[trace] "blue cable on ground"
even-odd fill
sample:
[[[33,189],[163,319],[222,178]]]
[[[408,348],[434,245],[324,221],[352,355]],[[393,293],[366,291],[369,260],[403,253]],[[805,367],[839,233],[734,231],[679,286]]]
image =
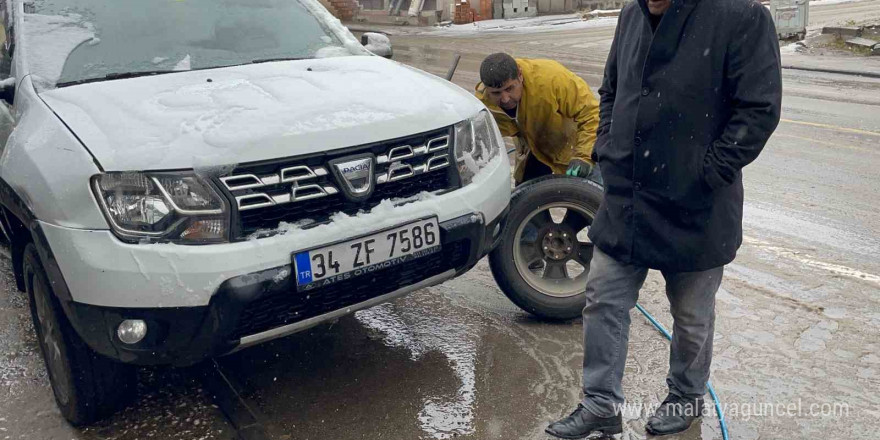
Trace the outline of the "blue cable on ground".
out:
[[[722,411],[720,407],[720,402],[710,380],[707,384],[708,391],[713,400],[716,412],[718,416],[723,440],[729,440],[729,435],[725,419]],[[665,336],[667,340],[672,341],[672,336],[664,326],[659,322],[645,309],[640,305],[636,303],[636,308]],[[516,151],[515,147],[507,150],[507,154],[510,154]]]
[[[719,400],[710,380],[707,384],[708,391],[714,402],[716,412],[718,416],[723,440],[729,440],[727,427],[722,410],[721,411]],[[636,303],[636,307],[666,338],[666,339],[671,341],[672,337],[668,330],[660,323],[645,309],[640,305]]]

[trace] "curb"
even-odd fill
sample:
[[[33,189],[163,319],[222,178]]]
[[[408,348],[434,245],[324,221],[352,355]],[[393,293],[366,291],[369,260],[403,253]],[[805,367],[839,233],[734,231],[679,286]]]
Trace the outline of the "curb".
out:
[[[820,68],[804,67],[787,65],[783,65],[781,69],[797,70],[813,72],[827,73],[874,78],[880,78],[880,72],[855,71],[851,70],[844,70]]]

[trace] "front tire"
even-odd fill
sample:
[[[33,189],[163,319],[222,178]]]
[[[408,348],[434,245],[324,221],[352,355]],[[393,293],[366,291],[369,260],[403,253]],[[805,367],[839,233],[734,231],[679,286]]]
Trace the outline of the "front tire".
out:
[[[52,289],[34,245],[30,242],[24,250],[23,267],[26,288],[29,298],[32,319],[57,405],[66,419],[75,426],[91,424],[125,407],[133,398],[136,392],[136,372],[133,366],[119,363],[95,353],[81,339],[67,319]]]
[[[497,283],[505,295],[520,308],[541,318],[559,320],[573,319],[580,316],[586,302],[584,290],[594,247],[586,235],[601,202],[603,191],[599,185],[587,179],[555,175],[534,180],[519,186],[512,196],[508,219],[499,245],[489,256],[490,269]]]

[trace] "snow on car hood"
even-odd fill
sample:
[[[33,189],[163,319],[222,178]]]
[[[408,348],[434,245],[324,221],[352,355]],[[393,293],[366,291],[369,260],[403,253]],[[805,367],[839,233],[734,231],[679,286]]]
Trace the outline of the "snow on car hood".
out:
[[[476,114],[483,106],[469,93],[441,79],[378,57],[357,56],[347,57],[268,63],[92,83],[50,90],[40,95],[77,136],[106,171],[160,170],[219,167],[241,163],[319,152],[400,137],[451,125]]]

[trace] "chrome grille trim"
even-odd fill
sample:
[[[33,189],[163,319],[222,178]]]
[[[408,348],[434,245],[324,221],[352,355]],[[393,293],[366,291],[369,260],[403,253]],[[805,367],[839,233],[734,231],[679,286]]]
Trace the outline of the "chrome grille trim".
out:
[[[435,152],[449,147],[449,142],[450,138],[449,134],[441,137],[439,137],[428,141],[426,145],[428,152]]]
[[[425,144],[417,147],[413,147],[408,145],[399,146],[391,149],[387,154],[377,156],[377,164],[381,165],[398,160],[402,160],[424,155],[434,152],[440,151],[444,149],[448,149],[450,137],[449,135],[446,135],[428,140]],[[399,157],[395,157],[395,155],[409,150],[409,153],[405,153]]]
[[[433,157],[427,161],[425,165],[426,169],[425,171],[432,171],[446,167],[450,165],[450,163],[448,155],[441,156],[437,156]]]
[[[337,189],[331,186],[322,186],[315,184],[310,184],[312,185],[295,186],[292,190],[290,195],[278,196],[282,197],[286,196],[291,202],[309,200],[323,197],[338,193]],[[305,190],[317,190],[317,192],[302,195],[298,197],[297,193]]]
[[[297,186],[288,193],[281,194],[273,196],[263,193],[251,194],[235,197],[239,212],[295,202],[315,199],[337,194],[339,192],[334,186],[321,186],[314,183],[309,185]],[[261,198],[264,202],[251,205],[243,205],[243,202]],[[315,190],[318,191],[297,197],[296,193],[305,190]]]
[[[377,184],[383,184],[409,178],[432,171],[444,168],[450,165],[448,154],[433,156],[425,162],[415,166],[407,164],[392,165],[387,172],[377,175]],[[404,173],[398,173],[402,169],[407,171]]]
[[[328,171],[322,167],[311,168],[307,166],[301,165],[282,169],[279,173],[260,177],[253,174],[245,174],[229,176],[220,178],[220,179],[229,191],[234,191],[258,188],[285,183],[303,181],[308,180],[328,175]],[[241,184],[229,183],[244,179],[250,179],[251,183]],[[303,175],[287,176],[297,171],[305,174]]]
[[[414,151],[412,147],[408,145],[397,147],[391,149],[387,156],[389,162],[393,162],[398,160],[402,160],[414,157]]]
[[[415,171],[414,167],[408,164],[401,164],[393,164],[389,169],[386,174],[387,178],[386,181],[390,182],[407,178],[411,177],[415,175]]]
[[[258,194],[252,194],[241,196],[236,197],[236,201],[239,211],[262,208],[276,205],[275,200],[266,194],[260,193]],[[245,201],[253,200],[256,199],[260,199],[265,200],[261,203],[258,203],[251,205],[242,206]]]
[[[250,174],[245,174],[239,175],[225,177],[219,178],[230,191],[238,190],[242,190],[260,187],[264,186],[263,182],[256,175]],[[244,179],[251,179],[255,183],[235,185],[230,183],[230,181],[241,180]]]
[[[303,166],[302,165],[282,169],[280,172],[280,179],[281,183],[293,182],[311,179],[324,176],[328,174],[327,170],[322,167],[317,167],[313,169],[307,166]],[[305,171],[306,175],[302,175],[289,177],[286,175],[295,171]]]
[[[231,192],[239,211],[248,211],[322,198],[339,194],[341,190],[340,184],[330,172],[326,162],[319,165],[292,165],[282,168],[271,174],[262,174],[257,171],[218,178],[222,185]],[[387,148],[384,153],[376,156],[375,166],[382,166],[374,175],[376,185],[403,180],[448,167],[452,164],[450,147],[452,136],[448,133],[423,140],[415,140],[411,143]],[[291,158],[288,163],[295,162],[297,158]],[[421,145],[412,146],[416,142]]]

